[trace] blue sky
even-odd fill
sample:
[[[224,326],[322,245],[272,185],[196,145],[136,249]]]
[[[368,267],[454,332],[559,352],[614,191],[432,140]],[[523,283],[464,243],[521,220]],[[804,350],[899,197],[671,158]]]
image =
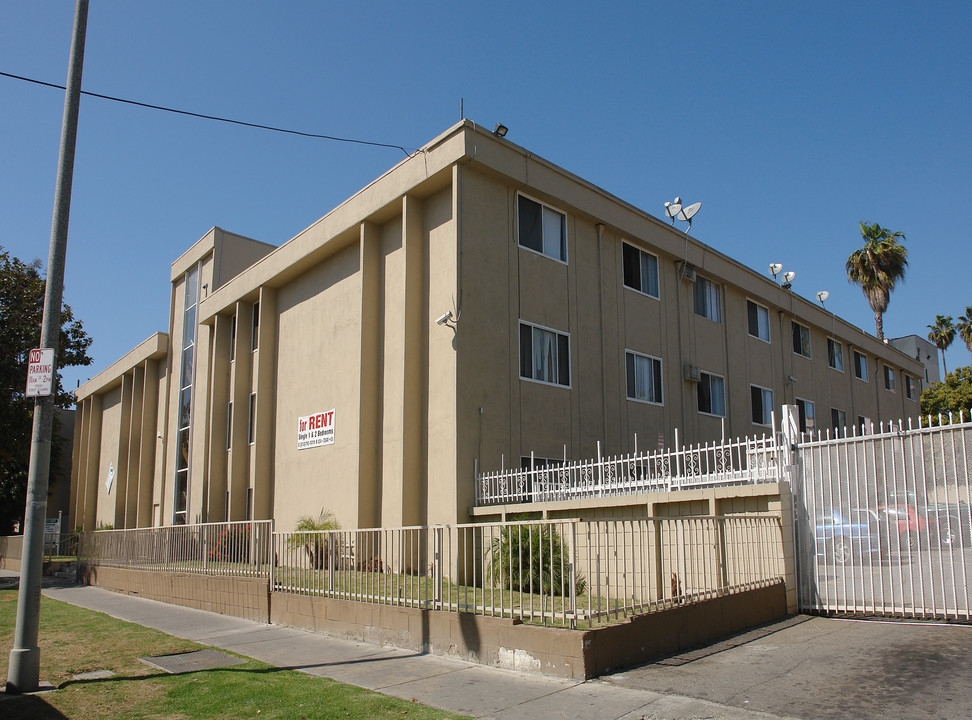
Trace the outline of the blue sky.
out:
[[[485,125],[507,124],[511,140],[660,218],[665,200],[703,201],[692,235],[762,272],[774,260],[797,272],[793,290],[808,298],[828,289],[827,308],[873,334],[873,316],[860,289],[847,283],[843,262],[861,244],[858,221],[869,220],[906,233],[911,266],[884,319],[886,335],[926,334],[937,313],[958,317],[972,301],[970,230],[962,215],[972,196],[972,3],[838,2],[609,3],[193,2],[141,3],[91,0],[83,84],[87,91],[256,123],[417,148],[456,122],[463,97],[466,117]],[[65,371],[66,383],[84,382],[168,322],[169,264],[213,225],[280,245],[403,158],[401,151],[308,139],[200,120],[84,97],[81,110],[64,296],[93,338],[91,368]],[[47,257],[64,92],[0,77],[0,244],[24,260]],[[0,5],[0,71],[64,85],[75,4],[65,0],[7,0]],[[946,356],[949,369],[970,363],[970,355],[958,340]]]

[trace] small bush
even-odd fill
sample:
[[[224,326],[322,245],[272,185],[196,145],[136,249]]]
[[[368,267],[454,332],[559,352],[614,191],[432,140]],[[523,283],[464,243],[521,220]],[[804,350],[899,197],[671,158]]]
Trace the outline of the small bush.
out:
[[[494,538],[487,552],[487,566],[491,580],[498,585],[520,591],[542,592],[548,595],[559,595],[568,590],[568,579],[563,574],[569,571],[569,558],[566,558],[561,538],[550,524],[538,525],[519,525],[503,526],[499,537]],[[581,595],[586,588],[586,580],[581,574],[575,573],[575,595]]]
[[[214,543],[209,547],[208,555],[209,561],[235,562],[249,563],[250,533],[249,525],[226,528],[219,532]]]

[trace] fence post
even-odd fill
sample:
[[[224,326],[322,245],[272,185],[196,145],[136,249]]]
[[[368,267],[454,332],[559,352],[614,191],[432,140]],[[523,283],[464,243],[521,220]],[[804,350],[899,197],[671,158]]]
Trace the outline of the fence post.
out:
[[[790,533],[785,532],[786,519],[783,515],[788,511],[785,502],[781,503],[781,539],[784,543],[782,550],[788,612],[796,612],[799,605],[797,578],[799,577],[799,554],[797,542],[797,507],[802,505],[802,500],[798,506],[797,497],[802,491],[798,469],[799,458],[798,442],[800,438],[798,412],[796,405],[786,405],[782,406],[781,431],[783,441],[782,468],[778,467],[778,475],[786,486],[790,494],[789,513]],[[791,551],[787,552],[786,544],[790,546]],[[788,537],[788,542],[783,540]]]
[[[569,521],[570,533],[569,531],[568,553],[569,560],[568,571],[570,620],[569,627],[576,630],[577,620],[576,572],[576,546],[575,539],[576,523],[573,521]]]
[[[597,440],[597,458],[599,473],[599,484],[598,497],[602,497],[604,488],[604,466],[601,453],[601,442]]]

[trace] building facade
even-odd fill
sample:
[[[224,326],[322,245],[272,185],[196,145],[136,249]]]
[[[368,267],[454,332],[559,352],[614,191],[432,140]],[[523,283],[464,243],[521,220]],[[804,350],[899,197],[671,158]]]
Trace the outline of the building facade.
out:
[[[79,388],[71,503],[75,525],[125,527],[273,517],[283,529],[326,506],[345,528],[465,522],[473,502],[475,472],[523,463],[523,458],[581,458],[633,450],[635,444],[694,442],[772,432],[773,413],[783,404],[797,404],[803,429],[839,428],[917,417],[921,363],[694,238],[467,120],[456,125],[278,248],[214,228],[171,266],[170,326]]]

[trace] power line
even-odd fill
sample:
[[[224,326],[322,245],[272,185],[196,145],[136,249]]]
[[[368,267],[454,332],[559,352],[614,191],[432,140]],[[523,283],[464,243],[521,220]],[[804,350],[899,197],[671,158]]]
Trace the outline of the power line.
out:
[[[312,133],[282,128],[182,110],[181,110],[102,94],[82,90],[80,94],[107,100],[176,114],[221,122],[299,136],[348,143],[395,149],[400,149],[407,157],[412,154],[405,148],[399,145]],[[11,78],[43,86],[64,90],[64,86],[59,85],[0,71],[0,76]]]

